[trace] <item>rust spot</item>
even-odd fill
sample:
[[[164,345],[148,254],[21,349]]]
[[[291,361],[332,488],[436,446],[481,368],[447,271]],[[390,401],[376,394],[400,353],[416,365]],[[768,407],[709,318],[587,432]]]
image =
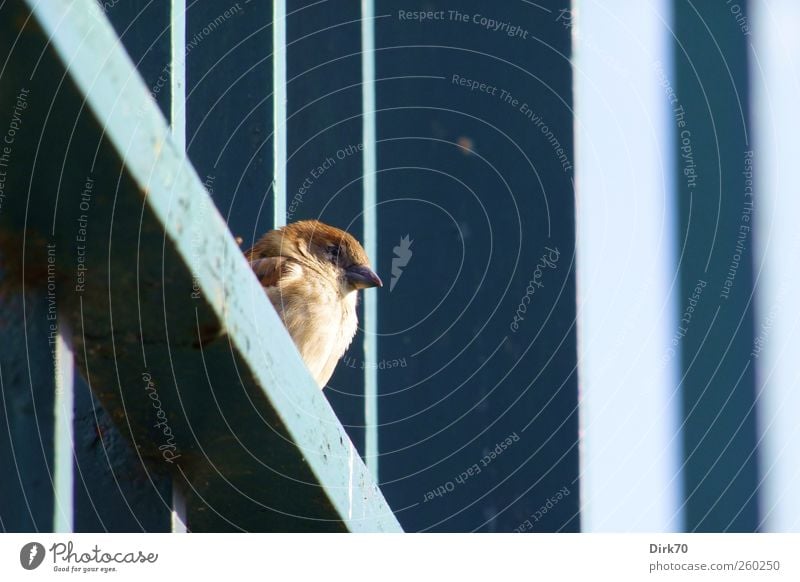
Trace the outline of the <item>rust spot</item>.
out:
[[[47,284],[47,274],[48,256],[46,239],[34,230],[27,230],[25,243],[23,246],[23,234],[18,231],[0,231],[0,297],[4,297],[23,289],[23,281],[25,290],[34,289]],[[58,271],[56,275],[61,276]]]
[[[15,23],[18,30],[26,32],[35,32],[32,23],[30,22],[31,18],[29,18],[27,14],[21,12],[16,15]]]
[[[471,138],[464,136],[458,137],[457,143],[461,148],[462,154],[467,155],[472,155],[474,152],[474,142]]]

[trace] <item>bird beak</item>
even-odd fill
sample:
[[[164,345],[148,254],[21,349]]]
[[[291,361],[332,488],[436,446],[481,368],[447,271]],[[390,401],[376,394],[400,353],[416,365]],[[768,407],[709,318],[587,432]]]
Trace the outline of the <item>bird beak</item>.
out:
[[[345,273],[348,281],[355,289],[369,288],[374,287],[382,287],[383,283],[377,274],[369,267],[365,265],[355,265],[346,269]]]

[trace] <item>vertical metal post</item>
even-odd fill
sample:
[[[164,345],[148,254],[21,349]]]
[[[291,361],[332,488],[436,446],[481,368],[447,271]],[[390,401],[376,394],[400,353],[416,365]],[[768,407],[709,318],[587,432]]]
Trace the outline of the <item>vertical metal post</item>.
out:
[[[186,145],[186,48],[186,0],[172,0],[171,9],[171,110],[170,121],[172,138],[179,149],[185,153]],[[173,533],[186,533],[186,503],[181,484],[173,476],[172,485],[172,496],[171,529]]]
[[[365,249],[372,262],[374,269],[378,270],[377,229],[377,200],[376,187],[377,181],[375,95],[374,0],[362,0],[362,18],[361,22],[362,46],[363,146],[363,181],[364,243]],[[378,395],[377,362],[377,305],[378,297],[376,289],[370,289],[365,292],[364,306],[365,332],[364,346],[365,368],[365,458],[367,466],[374,479],[378,481],[379,448],[378,443]]]
[[[172,496],[171,527],[172,533],[187,533],[188,529],[186,523],[187,519],[186,512],[186,500],[183,489],[173,479]]]
[[[186,51],[186,0],[172,0],[171,7],[171,100],[170,117],[172,138],[181,151],[185,151],[186,139],[186,59],[185,55]]]
[[[69,340],[70,332],[62,320],[59,324],[59,330],[56,346],[56,351],[54,419],[55,423],[54,438],[54,506],[53,531],[59,533],[68,533],[74,530],[74,506],[73,502],[74,480],[74,434],[73,430],[74,394],[74,358]]]
[[[273,0],[273,102],[274,170],[273,185],[275,199],[274,208],[274,228],[286,225],[286,186],[287,164],[287,123],[286,52],[286,5],[285,0]]]

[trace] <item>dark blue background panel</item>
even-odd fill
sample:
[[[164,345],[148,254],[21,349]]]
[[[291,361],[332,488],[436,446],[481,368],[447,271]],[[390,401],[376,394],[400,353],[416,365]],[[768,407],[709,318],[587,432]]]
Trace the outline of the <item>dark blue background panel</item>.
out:
[[[753,168],[753,145],[749,125],[748,40],[726,4],[704,3],[696,6],[684,0],[675,2],[675,27],[676,91],[684,112],[684,127],[674,141],[678,195],[681,286],[683,297],[690,297],[699,280],[707,281],[707,288],[692,315],[691,330],[682,341],[681,380],[684,419],[683,428],[686,529],[690,531],[757,531],[759,522],[758,505],[759,480],[757,446],[755,368],[751,352],[753,344],[753,191],[747,173]]]
[[[234,235],[242,237],[246,246],[273,226],[273,172],[272,25],[272,3],[268,0],[252,0],[248,2],[187,2],[186,25],[186,137],[187,151],[192,162]]]
[[[467,531],[515,531],[528,519],[534,531],[577,531],[579,526],[577,390],[575,332],[573,149],[569,30],[557,19],[566,2],[538,6],[520,1],[489,5],[477,2],[409,2],[399,9],[395,3],[379,2],[376,9],[379,220],[379,263],[389,270],[380,298],[379,347],[381,486],[406,530]],[[429,11],[423,21],[417,12]]]

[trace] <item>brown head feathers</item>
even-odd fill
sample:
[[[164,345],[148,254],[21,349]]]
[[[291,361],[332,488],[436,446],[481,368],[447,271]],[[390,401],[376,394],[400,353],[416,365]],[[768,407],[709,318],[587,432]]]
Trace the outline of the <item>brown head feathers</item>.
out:
[[[351,265],[369,265],[369,260],[361,244],[350,233],[315,220],[304,220],[289,224],[279,229],[267,232],[246,255],[251,259],[269,257],[284,257],[296,259],[316,259],[327,258],[338,261],[341,266],[346,268]]]

